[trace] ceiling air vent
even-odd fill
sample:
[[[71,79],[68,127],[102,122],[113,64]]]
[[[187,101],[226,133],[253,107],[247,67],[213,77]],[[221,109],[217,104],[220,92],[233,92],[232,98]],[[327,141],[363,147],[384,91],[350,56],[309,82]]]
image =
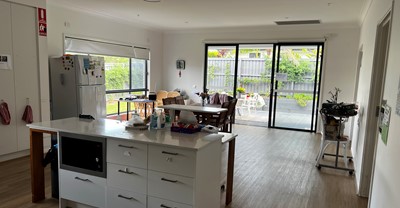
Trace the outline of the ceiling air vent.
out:
[[[296,21],[276,21],[274,22],[278,25],[294,25],[311,24],[319,24],[322,22],[319,20],[298,20]]]

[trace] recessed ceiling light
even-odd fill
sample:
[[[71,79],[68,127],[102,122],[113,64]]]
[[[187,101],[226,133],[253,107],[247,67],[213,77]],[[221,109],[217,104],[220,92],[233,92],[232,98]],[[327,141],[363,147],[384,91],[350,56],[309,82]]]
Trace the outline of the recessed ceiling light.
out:
[[[161,0],[143,0],[146,2],[156,3],[161,2]]]

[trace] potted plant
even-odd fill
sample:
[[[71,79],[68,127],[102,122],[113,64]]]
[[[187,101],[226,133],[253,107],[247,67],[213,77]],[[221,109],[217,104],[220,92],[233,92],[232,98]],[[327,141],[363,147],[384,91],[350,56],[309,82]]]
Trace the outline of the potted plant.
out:
[[[246,93],[245,92],[245,88],[241,87],[238,87],[237,90],[238,94],[238,98],[240,98],[242,94]]]

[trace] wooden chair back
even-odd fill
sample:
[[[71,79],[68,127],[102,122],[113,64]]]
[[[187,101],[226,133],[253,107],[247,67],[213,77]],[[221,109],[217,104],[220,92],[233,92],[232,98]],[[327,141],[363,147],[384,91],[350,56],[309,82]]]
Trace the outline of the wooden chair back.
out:
[[[162,98],[163,104],[164,105],[176,104],[176,100],[175,97],[168,97],[163,99]],[[164,109],[165,114],[168,115],[169,115],[169,111],[168,109]]]
[[[183,97],[184,96],[177,96],[176,98],[175,96],[176,104],[182,105],[186,105],[185,104]]]

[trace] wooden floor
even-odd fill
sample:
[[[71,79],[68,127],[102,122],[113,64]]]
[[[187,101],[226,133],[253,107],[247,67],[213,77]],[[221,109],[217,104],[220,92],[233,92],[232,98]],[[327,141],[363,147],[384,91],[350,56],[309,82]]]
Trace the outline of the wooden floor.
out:
[[[354,181],[354,176],[349,176],[347,172],[336,170],[326,169],[318,170],[314,165],[320,142],[318,135],[309,133],[271,129],[241,125],[234,125],[234,132],[239,134],[236,143],[235,178],[234,183],[233,203],[227,208],[339,208],[367,208],[367,199],[356,196]],[[58,202],[54,199],[47,199],[38,205],[30,203],[31,198],[30,191],[29,157],[0,163],[0,208],[58,208]],[[46,196],[50,196],[49,180],[46,180]],[[49,179],[49,168],[46,168],[46,179]]]

